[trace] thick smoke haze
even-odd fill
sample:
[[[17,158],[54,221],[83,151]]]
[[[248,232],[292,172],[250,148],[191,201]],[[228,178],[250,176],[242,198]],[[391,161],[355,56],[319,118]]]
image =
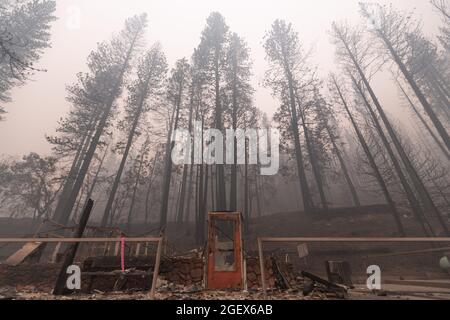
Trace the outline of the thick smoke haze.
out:
[[[50,154],[50,146],[45,140],[45,134],[53,134],[58,120],[69,111],[69,103],[65,101],[65,86],[75,81],[76,73],[86,70],[86,59],[90,51],[95,48],[97,43],[109,38],[113,30],[118,31],[127,17],[143,12],[148,12],[150,25],[146,41],[150,44],[159,40],[171,66],[179,58],[190,57],[198,42],[207,17],[213,11],[219,11],[225,18],[231,29],[239,34],[248,42],[252,52],[256,105],[271,116],[280,103],[271,97],[270,90],[263,88],[261,84],[267,65],[262,44],[264,35],[275,19],[280,18],[292,22],[306,48],[311,47],[314,53],[311,61],[318,64],[320,73],[324,75],[335,68],[334,48],[330,42],[329,30],[333,21],[347,20],[354,23],[359,21],[358,0],[317,0],[313,1],[283,0],[278,1],[204,0],[196,1],[173,0],[169,1],[153,0],[112,1],[107,0],[60,0],[57,4],[56,15],[58,19],[52,29],[52,48],[46,50],[37,67],[48,70],[44,73],[38,73],[25,86],[12,90],[12,102],[5,106],[8,112],[6,121],[0,123],[0,149],[2,153],[17,156],[33,151],[44,154]],[[394,3],[398,9],[416,9],[417,13],[423,20],[426,35],[435,35],[440,22],[428,1],[422,0],[399,0]],[[390,76],[385,74],[376,78],[373,85],[378,91],[382,91],[382,99],[390,112],[398,116],[396,120],[407,117],[399,106],[398,93],[394,86],[386,81]]]

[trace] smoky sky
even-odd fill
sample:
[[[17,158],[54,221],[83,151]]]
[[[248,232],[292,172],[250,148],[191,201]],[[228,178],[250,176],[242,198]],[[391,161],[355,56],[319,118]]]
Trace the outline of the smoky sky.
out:
[[[53,134],[57,125],[57,121],[67,113],[70,107],[66,99],[65,86],[75,81],[77,72],[86,71],[86,59],[91,50],[95,49],[97,43],[109,39],[112,33],[120,30],[126,18],[146,11],[149,16],[149,26],[146,39],[148,46],[155,42],[160,42],[171,66],[178,59],[185,57],[189,58],[200,40],[200,36],[209,14],[215,10],[221,13],[232,31],[236,32],[248,42],[254,64],[255,105],[272,116],[279,103],[271,97],[271,92],[261,85],[267,65],[262,44],[264,35],[275,19],[280,18],[292,22],[302,41],[305,49],[311,48],[313,53],[311,62],[318,65],[320,74],[325,77],[328,72],[336,69],[333,47],[330,42],[329,30],[332,22],[346,20],[353,24],[359,21],[358,0],[186,0],[57,0],[57,20],[52,27],[52,47],[46,50],[38,66],[48,71],[35,74],[32,80],[22,87],[14,89],[12,93],[13,101],[5,106],[7,110],[6,121],[0,123],[0,153],[18,156],[33,151],[44,154],[51,153],[49,144],[45,140],[45,134]],[[423,20],[425,34],[434,38],[440,23],[439,15],[434,12],[428,0],[400,0],[392,2],[395,7],[402,9],[415,9],[417,16]],[[397,117],[399,121],[409,122],[399,103],[398,95],[388,75],[380,75],[374,81],[374,85],[388,111]],[[383,4],[390,1],[376,1]],[[79,19],[73,17],[79,15]]]

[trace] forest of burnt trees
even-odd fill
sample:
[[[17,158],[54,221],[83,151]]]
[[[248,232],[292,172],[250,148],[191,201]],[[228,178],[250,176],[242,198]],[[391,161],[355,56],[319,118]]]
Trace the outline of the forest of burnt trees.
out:
[[[360,3],[361,22],[356,26],[339,20],[329,27],[329,36],[336,50],[336,71],[325,78],[320,75],[311,58],[314,54],[291,23],[281,19],[273,22],[262,40],[269,68],[261,85],[271,90],[278,103],[278,108],[272,119],[254,104],[254,95],[259,86],[252,81],[252,54],[246,40],[231,30],[220,13],[214,12],[208,17],[198,45],[190,57],[182,57],[172,66],[168,65],[161,44],[146,42],[146,32],[150,24],[145,13],[126,20],[122,30],[115,30],[112,37],[98,44],[86,60],[87,71],[77,74],[77,81],[66,88],[66,98],[71,107],[70,112],[59,121],[57,132],[46,137],[53,150],[51,155],[28,154],[21,159],[3,157],[0,163],[0,208],[2,215],[14,218],[51,219],[63,225],[75,225],[88,198],[96,201],[94,222],[103,227],[120,226],[127,234],[133,234],[133,225],[146,225],[148,230],[164,231],[169,222],[182,229],[186,223],[195,223],[195,238],[200,244],[204,242],[207,211],[242,211],[247,221],[277,212],[277,197],[290,201],[291,211],[299,210],[312,216],[339,206],[358,207],[370,204],[387,204],[399,237],[411,234],[404,224],[405,217],[412,217],[425,236],[449,235],[450,187],[450,6],[446,0],[435,0],[430,3],[442,25],[438,37],[431,39],[422,32],[422,23],[414,13],[400,11],[395,7],[369,3]],[[261,176],[257,165],[239,165],[173,164],[171,155],[174,144],[171,138],[177,128],[185,128],[192,132],[194,121],[202,122],[204,127],[217,129],[276,128],[281,132],[281,168],[276,176]],[[8,121],[6,112],[12,88],[23,85],[39,70],[33,67],[51,43],[50,27],[54,20],[55,0],[18,1],[2,0],[0,7],[0,113],[3,121]],[[405,127],[383,102],[383,94],[373,86],[373,79],[381,73],[387,73],[400,98],[402,111],[411,115],[412,123]],[[253,148],[246,147],[246,160]]]

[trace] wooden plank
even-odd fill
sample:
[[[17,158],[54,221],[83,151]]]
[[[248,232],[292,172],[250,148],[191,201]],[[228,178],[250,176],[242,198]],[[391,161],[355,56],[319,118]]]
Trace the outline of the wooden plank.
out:
[[[140,251],[141,247],[141,243],[137,243],[135,255],[136,257],[139,256]]]
[[[21,249],[17,251],[13,254],[6,260],[6,264],[12,266],[16,266],[20,264],[28,257],[34,253],[39,250],[44,243],[40,242],[27,242]]]
[[[60,248],[62,244],[60,241],[56,246],[53,252],[51,261],[53,262],[51,263],[57,263],[57,259]]]

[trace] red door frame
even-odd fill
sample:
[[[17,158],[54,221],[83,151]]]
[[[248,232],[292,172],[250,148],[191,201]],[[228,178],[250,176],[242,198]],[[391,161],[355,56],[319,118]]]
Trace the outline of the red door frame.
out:
[[[207,283],[207,288],[211,290],[236,289],[243,289],[244,284],[243,273],[243,258],[242,235],[242,214],[239,212],[210,212],[208,215],[208,244]],[[230,220],[235,222],[235,229],[234,240],[235,246],[234,250],[235,256],[235,270],[231,271],[215,271],[215,236],[214,221],[216,220]]]

